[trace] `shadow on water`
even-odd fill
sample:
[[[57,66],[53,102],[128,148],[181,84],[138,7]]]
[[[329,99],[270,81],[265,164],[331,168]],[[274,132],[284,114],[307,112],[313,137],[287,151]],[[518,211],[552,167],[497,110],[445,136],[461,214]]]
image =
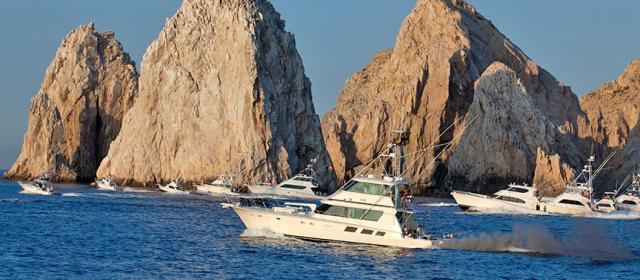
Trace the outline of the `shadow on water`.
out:
[[[613,238],[608,231],[605,225],[592,223],[579,223],[572,231],[561,236],[542,226],[524,225],[519,224],[514,226],[512,232],[496,232],[482,233],[445,241],[440,246],[445,249],[453,249],[492,252],[512,252],[543,256],[553,255],[558,256],[569,256],[587,258],[594,262],[626,261],[637,258],[628,246]]]

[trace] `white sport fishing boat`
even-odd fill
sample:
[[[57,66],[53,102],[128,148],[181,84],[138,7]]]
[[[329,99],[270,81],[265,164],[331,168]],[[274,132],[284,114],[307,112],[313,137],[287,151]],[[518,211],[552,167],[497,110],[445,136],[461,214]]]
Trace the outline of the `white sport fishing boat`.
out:
[[[186,195],[191,193],[181,184],[181,180],[180,179],[176,179],[166,185],[162,185],[158,184],[158,188],[162,191],[171,194],[175,194]]]
[[[640,173],[634,173],[633,176],[632,183],[623,193],[614,198],[620,209],[629,210],[640,211]]]
[[[56,193],[50,181],[50,177],[49,173],[46,173],[41,176],[35,180],[31,182],[18,182],[18,183],[22,189],[21,193],[25,194],[46,195],[52,195]]]
[[[117,191],[121,190],[117,185],[113,179],[109,178],[102,178],[104,179],[96,180],[96,185],[99,190],[110,191]]]
[[[381,155],[378,159],[385,159],[389,163],[396,161],[397,172],[386,172],[381,176],[370,175],[354,177],[335,193],[321,200],[319,206],[313,203],[297,203],[291,202],[279,203],[274,199],[245,196],[235,197],[238,201],[231,201],[234,197],[227,197],[228,201],[223,207],[233,209],[248,229],[262,230],[300,239],[316,241],[336,241],[352,243],[380,245],[407,248],[431,248],[435,242],[424,237],[424,229],[416,224],[416,217],[412,207],[410,189],[411,182],[403,177],[404,154],[402,150],[408,138],[405,133],[401,133],[400,140],[396,143],[390,142],[390,152]]]
[[[255,185],[248,185],[247,187],[252,194],[268,195],[273,196],[279,196],[294,197],[312,199],[321,199],[327,196],[326,195],[317,184],[315,178],[315,172],[313,169],[313,162],[302,171],[291,178],[282,182],[279,184],[274,186],[265,184]]]
[[[466,211],[492,211],[499,210],[513,213],[530,214],[539,213],[540,206],[541,202],[536,195],[536,190],[533,186],[524,185],[510,184],[508,188],[497,192],[492,195],[483,195],[475,193],[459,191],[454,190],[451,194],[459,206]]]
[[[592,197],[593,193],[593,181],[606,164],[614,155],[610,154],[594,173],[593,168],[594,156],[590,156],[588,160],[588,164],[585,166],[580,174],[571,185],[567,185],[566,189],[563,193],[547,202],[543,206],[543,211],[554,214],[579,215],[593,213],[595,208],[594,201]],[[585,182],[577,182],[582,177],[584,177]],[[602,208],[605,208],[604,203]]]
[[[235,195],[233,181],[233,177],[229,176],[221,176],[211,183],[207,183],[196,185],[197,192],[204,193],[214,195]]]
[[[595,210],[601,212],[610,212],[618,210],[618,206],[616,202],[615,202],[613,198],[616,194],[613,192],[605,192],[603,198],[599,200],[595,203]]]

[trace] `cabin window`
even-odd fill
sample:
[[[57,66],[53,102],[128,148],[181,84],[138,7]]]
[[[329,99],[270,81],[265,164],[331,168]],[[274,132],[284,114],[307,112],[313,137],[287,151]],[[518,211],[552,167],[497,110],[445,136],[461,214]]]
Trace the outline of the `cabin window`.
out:
[[[597,207],[608,208],[612,207],[608,204],[597,204]]]
[[[357,230],[357,228],[355,227],[347,226],[344,231],[347,232],[356,232]]]
[[[367,229],[363,229],[361,232],[361,234],[365,234],[369,235],[373,234],[374,231],[372,230]]]
[[[286,185],[281,185],[280,188],[292,189],[299,190],[305,189],[307,187],[303,186],[294,185],[284,184]]]
[[[521,203],[523,204],[526,202],[523,200],[518,198],[507,196],[498,196],[497,199],[505,201],[517,203]]]
[[[308,182],[312,182],[313,180],[313,178],[307,177],[294,177],[293,180]]]
[[[564,199],[559,202],[559,203],[575,205],[583,206],[585,205],[581,203],[581,202],[573,200],[565,199]]]
[[[623,204],[632,205],[637,205],[637,203],[633,201],[629,200],[625,200],[621,203]]]
[[[521,193],[526,193],[530,191],[528,190],[523,188],[513,187],[509,189],[509,191]]]
[[[321,214],[342,217],[353,219],[361,219],[371,221],[378,221],[384,213],[382,211],[372,210],[367,211],[366,209],[339,206],[326,204],[322,204],[317,208],[315,212]]]
[[[383,236],[387,233],[381,231],[377,231],[379,232],[376,232],[376,236]]]
[[[343,189],[346,191],[360,193],[383,196],[387,194],[388,186],[374,183],[370,183],[357,181],[352,181]]]

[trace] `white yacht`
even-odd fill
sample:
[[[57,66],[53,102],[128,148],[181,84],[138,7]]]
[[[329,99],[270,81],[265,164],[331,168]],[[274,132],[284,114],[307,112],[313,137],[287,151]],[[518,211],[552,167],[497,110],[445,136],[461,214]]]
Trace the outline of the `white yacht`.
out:
[[[203,193],[214,195],[235,195],[233,181],[233,177],[229,176],[221,176],[210,183],[205,183],[197,185],[196,184],[196,188],[198,192]]]
[[[96,180],[96,185],[99,190],[110,191],[117,191],[121,189],[117,186],[117,185],[113,179],[109,178],[102,178],[104,179]]]
[[[632,175],[633,176],[632,183],[623,193],[614,198],[620,209],[640,211],[640,172]]]
[[[603,198],[595,202],[595,210],[601,212],[611,212],[617,210],[618,210],[618,206],[616,202],[615,202],[613,198],[616,194],[612,192],[605,192]]]
[[[541,202],[537,196],[535,187],[524,185],[510,184],[507,189],[501,190],[491,195],[483,195],[475,193],[459,191],[454,190],[451,194],[454,198],[456,202],[464,211],[502,210],[515,213],[528,214],[534,214],[539,212]]]
[[[334,241],[411,248],[429,248],[433,246],[433,241],[423,237],[424,228],[417,225],[415,213],[412,208],[410,189],[410,182],[403,177],[404,153],[389,152],[378,158],[386,158],[388,162],[396,161],[399,172],[386,172],[381,176],[370,175],[366,176],[356,176],[335,193],[321,200],[319,205],[312,203],[297,203],[291,202],[279,203],[273,199],[244,196],[235,197],[237,201],[229,201],[221,206],[233,209],[248,229],[265,230],[278,234],[306,240],[321,241]],[[408,138],[401,135],[401,140],[397,143],[389,142],[390,149],[402,151],[402,147]]]
[[[51,195],[56,193],[50,181],[50,177],[49,173],[46,173],[41,176],[35,180],[31,182],[18,182],[18,183],[22,189],[21,193],[26,194],[47,195]]]
[[[256,194],[276,196],[282,196],[303,198],[312,199],[322,199],[325,195],[317,184],[315,178],[315,172],[313,171],[312,164],[311,164],[301,172],[289,179],[284,181],[277,185],[273,186],[267,184],[251,185],[246,186],[252,194]]]
[[[592,197],[593,193],[593,181],[609,160],[612,158],[613,154],[608,157],[605,160],[595,172],[593,170],[593,163],[595,160],[595,156],[590,156],[587,164],[579,175],[571,185],[567,185],[566,190],[558,196],[543,204],[543,211],[550,213],[557,214],[576,215],[593,213],[595,208]],[[585,182],[577,182],[582,177],[584,177]],[[603,208],[605,207],[603,203]]]
[[[176,179],[166,185],[162,185],[158,184],[158,187],[161,191],[172,194],[179,194],[183,195],[190,194],[190,193],[182,184],[180,179]]]

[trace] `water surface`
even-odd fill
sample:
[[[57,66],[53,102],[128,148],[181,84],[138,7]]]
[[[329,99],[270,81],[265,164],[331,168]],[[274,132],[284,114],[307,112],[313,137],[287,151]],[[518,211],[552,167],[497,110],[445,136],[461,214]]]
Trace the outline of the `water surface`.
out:
[[[579,279],[636,279],[640,273],[640,219],[592,219],[567,217],[465,214],[452,204],[429,200],[418,202],[418,220],[426,225],[427,230],[435,235],[459,233],[458,242],[449,246],[463,249],[407,250],[370,246],[318,243],[300,241],[258,232],[245,232],[240,220],[228,209],[220,208],[221,199],[198,196],[170,196],[153,193],[109,193],[78,186],[64,186],[59,188],[63,196],[36,196],[18,194],[19,188],[15,182],[0,182],[0,278],[45,279],[63,278],[100,279],[126,278],[143,279],[161,278],[174,279],[261,279],[270,278],[315,279],[353,278],[366,279],[494,279],[498,278]],[[490,252],[513,240],[534,248],[539,252]]]

